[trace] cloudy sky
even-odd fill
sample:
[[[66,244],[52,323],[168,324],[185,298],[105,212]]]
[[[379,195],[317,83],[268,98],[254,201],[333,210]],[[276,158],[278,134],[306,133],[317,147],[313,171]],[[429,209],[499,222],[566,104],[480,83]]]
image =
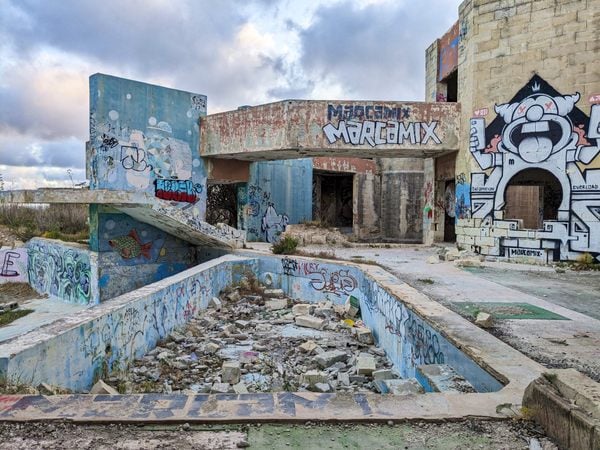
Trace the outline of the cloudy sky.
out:
[[[459,0],[55,0],[0,0],[0,171],[7,189],[70,185],[85,180],[84,156],[88,130],[88,75],[100,72],[208,95],[208,113],[289,98],[340,99],[424,100],[424,53],[427,46],[446,31],[456,19]]]

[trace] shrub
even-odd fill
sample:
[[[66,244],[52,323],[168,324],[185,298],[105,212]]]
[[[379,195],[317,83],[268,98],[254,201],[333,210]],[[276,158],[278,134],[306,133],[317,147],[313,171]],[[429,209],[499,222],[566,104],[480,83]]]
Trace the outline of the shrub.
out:
[[[287,255],[295,253],[299,244],[299,240],[292,236],[284,235],[280,240],[272,245],[271,249],[274,254],[285,254]]]

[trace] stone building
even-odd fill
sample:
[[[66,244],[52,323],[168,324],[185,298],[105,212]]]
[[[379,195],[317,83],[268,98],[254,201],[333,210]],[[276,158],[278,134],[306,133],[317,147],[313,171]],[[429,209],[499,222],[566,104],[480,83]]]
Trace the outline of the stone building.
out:
[[[597,258],[600,252],[600,89],[599,38],[600,2],[596,0],[467,0],[460,4],[458,22],[427,49],[426,101],[457,101],[461,104],[459,150],[454,154],[425,161],[425,209],[433,211],[430,218],[424,218],[424,242],[449,240],[455,232],[458,245],[482,254],[510,258],[533,258],[543,261],[572,260],[587,252]]]

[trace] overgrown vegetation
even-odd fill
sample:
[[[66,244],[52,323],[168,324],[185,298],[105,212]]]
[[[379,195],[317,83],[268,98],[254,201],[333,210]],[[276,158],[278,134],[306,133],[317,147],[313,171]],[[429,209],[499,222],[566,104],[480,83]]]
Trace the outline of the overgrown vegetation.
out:
[[[16,320],[29,314],[34,311],[31,309],[16,309],[14,310],[10,310],[0,314],[0,327],[7,325]]]
[[[284,235],[280,240],[272,245],[271,249],[274,254],[286,254],[284,255],[296,254],[297,248],[299,244],[299,240],[296,238],[288,235]]]
[[[88,221],[88,210],[87,205],[77,204],[53,204],[46,206],[33,206],[17,204],[0,204],[0,224],[7,226],[18,239],[25,241],[38,236],[76,242],[83,241],[89,238]]]
[[[591,254],[586,252],[578,256],[575,261],[562,261],[555,266],[560,269],[569,268],[573,270],[580,271],[584,271],[593,270],[600,271],[600,263],[597,262],[595,257]]]

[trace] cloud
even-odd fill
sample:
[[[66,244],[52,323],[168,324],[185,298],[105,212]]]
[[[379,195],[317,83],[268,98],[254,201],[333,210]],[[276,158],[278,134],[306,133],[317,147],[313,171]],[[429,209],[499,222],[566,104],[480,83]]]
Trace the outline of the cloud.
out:
[[[343,93],[346,98],[369,99],[422,100],[424,96],[425,49],[456,21],[458,0],[438,0],[420,4],[397,2],[375,1],[362,4],[347,2],[322,7],[316,11],[313,23],[301,32],[302,54],[300,62],[308,77],[327,87],[318,91],[326,95],[327,90]]]
[[[456,20],[458,0],[437,0],[416,3],[403,0],[316,0],[309,2],[290,0],[179,0],[124,1],[120,0],[63,0],[56,2],[40,0],[0,0],[0,168],[13,178],[13,184],[25,187],[36,181],[42,185],[69,184],[66,168],[84,178],[84,144],[88,136],[88,76],[100,72],[208,95],[208,108],[211,113],[288,98],[327,99],[336,98],[418,100],[424,97],[424,53],[427,46]]]

